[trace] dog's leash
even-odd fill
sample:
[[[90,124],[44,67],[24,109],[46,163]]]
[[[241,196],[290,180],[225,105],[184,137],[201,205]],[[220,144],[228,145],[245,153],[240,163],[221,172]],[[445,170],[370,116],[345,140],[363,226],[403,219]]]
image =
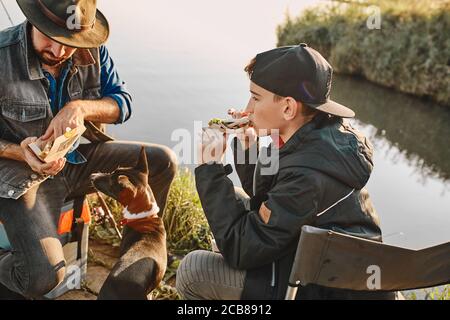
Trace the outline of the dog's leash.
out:
[[[96,192],[97,195],[100,202],[100,204],[102,208],[106,214],[108,218],[112,224],[119,238],[122,240],[122,234],[120,231],[113,215],[102,195],[98,192]]]

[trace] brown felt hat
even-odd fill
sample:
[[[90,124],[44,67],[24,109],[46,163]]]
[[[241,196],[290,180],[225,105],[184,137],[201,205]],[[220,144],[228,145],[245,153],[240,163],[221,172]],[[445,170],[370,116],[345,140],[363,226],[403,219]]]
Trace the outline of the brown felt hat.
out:
[[[55,41],[64,45],[77,48],[96,48],[103,44],[107,41],[109,34],[109,27],[108,22],[104,15],[97,9],[97,0],[17,0],[18,4],[28,21],[41,32]]]

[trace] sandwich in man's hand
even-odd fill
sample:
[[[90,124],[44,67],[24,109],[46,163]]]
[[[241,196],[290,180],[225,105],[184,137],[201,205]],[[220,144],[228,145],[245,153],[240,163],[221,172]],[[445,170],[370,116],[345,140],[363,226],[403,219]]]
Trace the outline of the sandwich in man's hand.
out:
[[[59,137],[54,141],[43,141],[40,139],[30,144],[29,143],[29,147],[40,160],[46,163],[50,163],[63,157],[69,152],[73,146],[80,138],[86,129],[84,125],[81,125],[75,128],[67,128],[65,133]]]

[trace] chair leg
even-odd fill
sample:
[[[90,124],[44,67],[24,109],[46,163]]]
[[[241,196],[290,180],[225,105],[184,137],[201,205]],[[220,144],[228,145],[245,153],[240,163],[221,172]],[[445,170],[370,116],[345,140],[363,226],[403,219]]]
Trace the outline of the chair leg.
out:
[[[298,289],[298,287],[289,285],[287,290],[286,293],[285,300],[295,300]]]

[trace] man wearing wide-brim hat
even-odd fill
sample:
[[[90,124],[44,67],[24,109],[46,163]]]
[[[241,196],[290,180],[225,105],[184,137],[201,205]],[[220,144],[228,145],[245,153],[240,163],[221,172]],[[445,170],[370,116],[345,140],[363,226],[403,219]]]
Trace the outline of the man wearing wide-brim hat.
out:
[[[23,23],[0,32],[0,218],[4,226],[13,250],[0,249],[0,292],[7,290],[29,298],[41,297],[58,285],[64,278],[65,268],[61,241],[57,229],[61,206],[67,200],[93,192],[89,177],[94,172],[111,172],[119,166],[130,167],[136,164],[139,157],[141,145],[145,145],[150,171],[149,180],[162,214],[166,202],[168,190],[176,170],[175,156],[170,149],[159,145],[131,142],[115,141],[104,132],[104,124],[121,124],[131,117],[131,97],[119,75],[105,45],[109,35],[109,26],[105,17],[97,8],[95,0],[16,0],[27,20]],[[29,151],[28,144],[38,139],[51,141],[66,132],[67,128],[74,128],[83,123],[88,130],[65,157],[50,163],[43,163]],[[125,226],[124,237],[136,231]],[[136,299],[145,293],[137,292]]]

